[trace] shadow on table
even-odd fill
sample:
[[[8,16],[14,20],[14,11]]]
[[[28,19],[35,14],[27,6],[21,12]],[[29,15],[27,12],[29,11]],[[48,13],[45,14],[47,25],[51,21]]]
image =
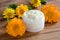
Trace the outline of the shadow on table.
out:
[[[0,35],[0,40],[9,40],[7,39],[11,40],[15,39],[15,40],[19,39],[26,38],[38,35],[40,33],[33,33],[25,32],[27,33],[23,36],[21,37],[17,36],[19,37],[13,37],[7,34],[7,33]]]

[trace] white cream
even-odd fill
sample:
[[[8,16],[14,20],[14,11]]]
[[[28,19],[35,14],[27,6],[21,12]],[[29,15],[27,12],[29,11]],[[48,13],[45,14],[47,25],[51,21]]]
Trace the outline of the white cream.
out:
[[[22,18],[23,18],[24,21],[27,27],[27,31],[30,32],[38,32],[42,30],[43,30],[45,21],[45,19],[44,15],[41,11],[37,10],[30,10],[26,12],[25,12]]]

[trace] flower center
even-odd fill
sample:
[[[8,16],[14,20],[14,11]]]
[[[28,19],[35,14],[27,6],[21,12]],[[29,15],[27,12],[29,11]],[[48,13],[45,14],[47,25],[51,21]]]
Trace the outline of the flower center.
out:
[[[34,0],[34,4],[38,3],[38,1],[36,0]]]
[[[24,10],[22,9],[20,9],[20,13],[23,14],[24,12]]]
[[[15,24],[14,29],[16,32],[19,28],[19,26],[17,25],[16,26]]]
[[[11,13],[7,13],[7,16],[11,17],[12,14]]]
[[[48,17],[51,18],[54,16],[53,13],[54,12],[48,11],[47,14]]]

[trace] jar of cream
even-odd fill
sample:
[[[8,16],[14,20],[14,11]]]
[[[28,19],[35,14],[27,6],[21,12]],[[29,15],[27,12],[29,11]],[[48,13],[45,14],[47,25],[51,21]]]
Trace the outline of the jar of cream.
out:
[[[26,25],[27,31],[30,32],[38,32],[44,29],[45,19],[44,15],[41,11],[37,10],[30,10],[26,12],[22,15],[24,16],[22,17]]]

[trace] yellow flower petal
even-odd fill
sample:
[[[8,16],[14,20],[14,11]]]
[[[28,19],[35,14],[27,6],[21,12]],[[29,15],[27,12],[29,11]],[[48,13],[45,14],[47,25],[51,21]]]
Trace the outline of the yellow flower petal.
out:
[[[41,5],[41,0],[31,0],[31,2],[29,2],[33,5],[31,6],[37,7]]]
[[[23,13],[26,11],[28,11],[28,6],[26,5],[21,4],[21,5],[16,8],[16,15],[17,13],[18,17],[22,17]]]
[[[8,9],[5,9],[4,14],[3,12],[4,18],[12,18],[16,15],[14,13],[16,12],[12,9],[10,8],[6,8]]]

